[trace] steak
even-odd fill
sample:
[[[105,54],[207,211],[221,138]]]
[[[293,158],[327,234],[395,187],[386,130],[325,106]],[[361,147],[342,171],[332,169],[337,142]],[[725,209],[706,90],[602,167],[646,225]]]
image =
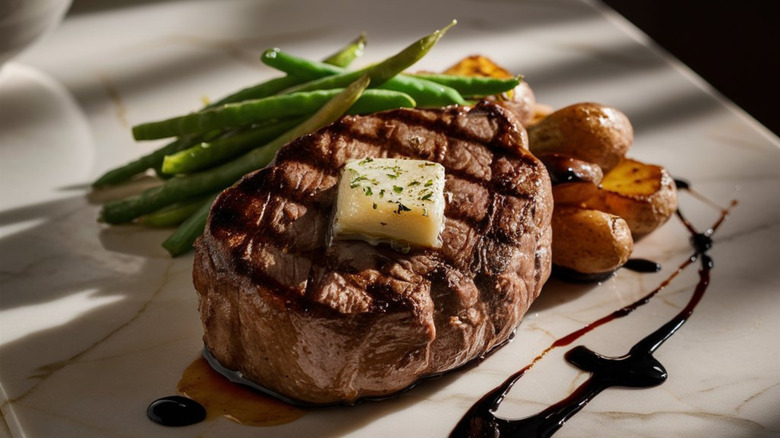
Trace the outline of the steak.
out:
[[[212,207],[206,229],[195,245],[194,284],[197,289],[206,350],[221,366],[282,397],[305,405],[350,404],[364,398],[384,397],[399,392],[425,377],[451,370],[481,356],[509,338],[550,274],[552,200],[550,182],[543,164],[528,152],[526,132],[509,110],[484,100],[473,106],[456,106],[432,109],[402,109],[362,116],[345,116],[329,126],[284,145],[271,165],[246,176],[219,196]],[[328,235],[340,169],[348,160],[368,157],[405,157],[439,162],[446,168],[446,207],[441,249],[413,248],[403,254],[384,244],[373,246],[361,240],[329,242]]]

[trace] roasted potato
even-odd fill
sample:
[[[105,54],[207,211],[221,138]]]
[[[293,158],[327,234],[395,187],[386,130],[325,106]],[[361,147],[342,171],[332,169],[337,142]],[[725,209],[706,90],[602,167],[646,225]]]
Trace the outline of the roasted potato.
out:
[[[595,185],[599,184],[603,178],[603,173],[600,167],[592,163],[574,158],[569,156],[557,154],[539,154],[535,156],[545,165],[553,185],[562,183],[581,182],[588,182]]]
[[[639,236],[651,232],[667,221],[675,211],[677,207],[677,195],[674,181],[665,169],[657,165],[647,164],[631,159],[624,159],[620,164],[605,175],[598,192],[584,202],[585,207],[610,213],[622,217],[628,224],[633,234]]]
[[[556,206],[552,218],[552,259],[553,265],[593,277],[608,275],[623,265],[629,258],[633,250],[633,239],[627,223],[620,217],[599,211],[570,206]]]
[[[512,90],[500,96],[496,96],[488,98],[495,101],[500,105],[510,110],[518,119],[523,126],[530,124],[537,116],[537,105],[534,93],[527,82],[521,81],[519,85]],[[468,76],[478,76],[500,78],[510,78],[516,76],[486,57],[481,55],[475,55],[464,58],[456,64],[444,71],[445,74]]]
[[[500,96],[495,98],[498,104],[508,109],[515,114],[521,124],[524,126],[531,124],[537,114],[536,113],[537,106],[534,94],[528,82],[522,81],[518,86],[504,96]]]
[[[537,102],[529,85],[524,81],[512,91],[492,98],[514,113],[527,131],[531,150],[545,165],[553,183],[553,197],[555,204],[552,220],[553,235],[552,258],[557,270],[579,280],[599,279],[611,274],[628,260],[633,250],[634,237],[651,231],[666,222],[676,208],[676,194],[673,181],[663,168],[624,158],[633,141],[633,128],[626,115],[613,107],[587,102],[571,105],[555,111],[550,107]],[[469,76],[512,77],[511,73],[483,55],[466,57],[443,73]]]
[[[553,185],[553,196],[555,204],[579,204],[590,198],[596,194],[603,175],[601,168],[597,165],[559,154],[541,154],[537,156],[545,166],[547,170]]]
[[[633,141],[633,128],[627,116],[615,108],[595,103],[578,103],[558,110],[545,117],[538,122],[527,127],[531,151],[536,155],[547,153],[556,153],[569,156],[599,165],[605,173],[615,167],[624,157]]]

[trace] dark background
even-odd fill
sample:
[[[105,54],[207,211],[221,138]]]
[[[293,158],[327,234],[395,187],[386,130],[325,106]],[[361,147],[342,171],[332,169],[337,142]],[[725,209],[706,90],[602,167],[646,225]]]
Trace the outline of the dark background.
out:
[[[667,51],[689,67],[726,97],[735,103],[780,137],[780,109],[772,106],[780,97],[780,15],[777,11],[779,4],[776,0],[703,1],[688,0],[602,0],[638,27]]]

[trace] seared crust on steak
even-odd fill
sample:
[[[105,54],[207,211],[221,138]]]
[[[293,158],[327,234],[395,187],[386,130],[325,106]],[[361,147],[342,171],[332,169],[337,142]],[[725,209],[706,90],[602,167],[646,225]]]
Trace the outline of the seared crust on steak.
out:
[[[296,139],[280,149],[274,164],[248,175],[217,197],[204,233],[195,246],[194,284],[199,294],[205,346],[223,367],[240,372],[246,379],[289,398],[308,404],[350,403],[365,397],[380,397],[400,391],[421,378],[459,367],[508,339],[549,276],[552,202],[550,182],[543,165],[528,152],[526,131],[506,108],[484,101],[474,106],[389,111],[365,116],[347,116],[312,134]],[[349,160],[369,157],[406,157],[440,162],[445,168],[447,200],[441,250],[414,248],[404,255],[386,245],[372,246],[362,241],[336,241],[327,246],[327,235],[341,167]]]

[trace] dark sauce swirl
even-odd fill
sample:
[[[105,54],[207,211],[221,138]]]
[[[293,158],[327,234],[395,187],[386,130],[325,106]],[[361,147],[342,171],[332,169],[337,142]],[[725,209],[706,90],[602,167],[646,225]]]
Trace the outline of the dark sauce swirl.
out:
[[[632,258],[627,261],[623,266],[623,268],[637,272],[644,273],[651,273],[658,272],[662,269],[660,263],[654,261],[641,258]]]
[[[488,393],[472,406],[452,431],[450,437],[549,437],[562,427],[566,421],[586,406],[588,402],[604,390],[615,386],[641,388],[653,387],[663,383],[667,377],[667,372],[661,363],[653,357],[654,352],[686,322],[703,296],[710,282],[710,271],[713,267],[713,261],[707,253],[713,243],[711,236],[720,225],[736,202],[732,202],[729,208],[721,210],[720,219],[706,232],[698,232],[678,209],[677,215],[689,232],[694,253],[655,289],[640,299],[556,341],[528,365],[511,376],[502,384]],[[577,346],[567,352],[564,357],[571,364],[584,371],[591,373],[590,377],[569,396],[535,415],[521,419],[512,420],[496,417],[495,412],[514,384],[545,355],[552,349],[568,345],[599,326],[627,315],[646,303],[686,268],[697,261],[700,261],[699,280],[687,305],[672,319],[634,345],[627,354],[617,357],[603,356],[583,346]],[[637,261],[634,267],[653,272],[650,261]],[[690,190],[690,183],[678,179],[677,188]]]

